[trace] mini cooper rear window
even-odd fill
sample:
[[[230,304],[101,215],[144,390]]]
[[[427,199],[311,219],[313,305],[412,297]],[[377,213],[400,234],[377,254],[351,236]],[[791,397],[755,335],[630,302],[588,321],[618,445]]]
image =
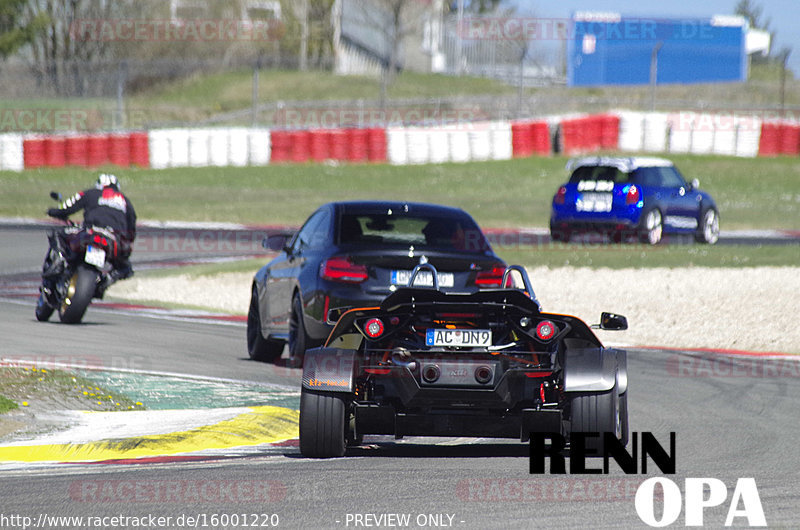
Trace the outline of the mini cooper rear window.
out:
[[[629,174],[620,170],[616,167],[608,166],[582,166],[575,169],[570,178],[570,183],[576,183],[582,181],[612,181],[617,184],[629,182]]]

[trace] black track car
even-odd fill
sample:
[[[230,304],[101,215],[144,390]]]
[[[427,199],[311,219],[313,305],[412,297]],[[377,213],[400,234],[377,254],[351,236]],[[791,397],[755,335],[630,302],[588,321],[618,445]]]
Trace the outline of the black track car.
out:
[[[461,209],[429,204],[380,201],[328,203],[319,208],[293,237],[273,236],[264,245],[280,254],[256,273],[252,285],[247,331],[248,352],[252,359],[273,360],[281,356],[284,344],[288,342],[291,365],[300,366],[305,349],[323,344],[333,326],[326,321],[330,309],[377,305],[399,285],[406,285],[412,270],[422,257],[438,268],[437,281],[443,291],[471,292],[500,285],[505,263],[495,255],[481,230],[473,219]],[[417,285],[433,285],[433,278],[428,270],[417,277]]]
[[[340,316],[324,347],[307,350],[303,367],[299,428],[301,454],[310,457],[343,457],[348,445],[360,443],[364,435],[486,437],[528,439],[531,432],[554,432],[569,437],[570,432],[611,432],[625,445],[628,437],[626,351],[604,348],[589,326],[576,317],[542,312],[523,268],[511,266],[500,284],[508,285],[507,278],[515,275],[522,288],[506,287],[470,293],[450,293],[434,288],[402,287],[374,307],[351,309]],[[627,329],[626,317],[603,312],[600,329]],[[436,271],[429,263],[415,270]],[[602,451],[602,440],[595,447]]]

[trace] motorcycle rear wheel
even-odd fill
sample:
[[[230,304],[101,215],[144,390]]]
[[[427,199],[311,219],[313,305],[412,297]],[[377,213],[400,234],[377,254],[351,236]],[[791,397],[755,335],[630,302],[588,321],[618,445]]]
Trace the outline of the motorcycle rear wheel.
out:
[[[59,308],[59,316],[62,323],[79,323],[88,307],[95,292],[99,275],[98,270],[84,265],[80,265],[68,282],[66,295]]]

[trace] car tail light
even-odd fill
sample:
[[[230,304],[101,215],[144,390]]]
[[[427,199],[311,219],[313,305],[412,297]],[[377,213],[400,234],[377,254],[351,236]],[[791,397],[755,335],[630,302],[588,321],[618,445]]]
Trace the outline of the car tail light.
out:
[[[640,199],[640,193],[638,187],[635,185],[631,185],[627,190],[626,195],[626,204],[629,205],[637,204]]]
[[[475,284],[480,288],[485,288],[500,287],[506,267],[502,265],[494,265],[491,269],[478,272],[475,279]],[[509,284],[511,279],[509,275]]]
[[[556,332],[556,328],[554,323],[548,320],[540,322],[537,326],[536,330],[536,334],[539,339],[546,341],[552,339]]]
[[[384,324],[380,319],[376,318],[372,318],[365,323],[364,330],[368,337],[372,338],[376,338],[383,334],[384,328]]]
[[[321,266],[320,275],[322,279],[333,281],[351,283],[360,283],[368,279],[368,274],[366,266],[358,264],[352,263],[348,257],[336,256],[328,259],[323,262]]]
[[[558,190],[554,198],[554,203],[560,205],[564,204],[565,202],[565,198],[567,191],[566,187],[562,186],[558,189]]]

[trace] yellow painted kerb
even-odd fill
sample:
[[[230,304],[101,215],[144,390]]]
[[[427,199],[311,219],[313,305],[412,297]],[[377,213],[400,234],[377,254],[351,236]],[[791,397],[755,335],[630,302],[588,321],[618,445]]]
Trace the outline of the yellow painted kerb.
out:
[[[61,444],[0,447],[0,462],[83,462],[173,455],[209,449],[224,449],[242,446],[250,446],[277,442],[298,437],[299,411],[273,406],[250,407],[251,412],[243,413],[232,419],[186,431],[77,444]]]

